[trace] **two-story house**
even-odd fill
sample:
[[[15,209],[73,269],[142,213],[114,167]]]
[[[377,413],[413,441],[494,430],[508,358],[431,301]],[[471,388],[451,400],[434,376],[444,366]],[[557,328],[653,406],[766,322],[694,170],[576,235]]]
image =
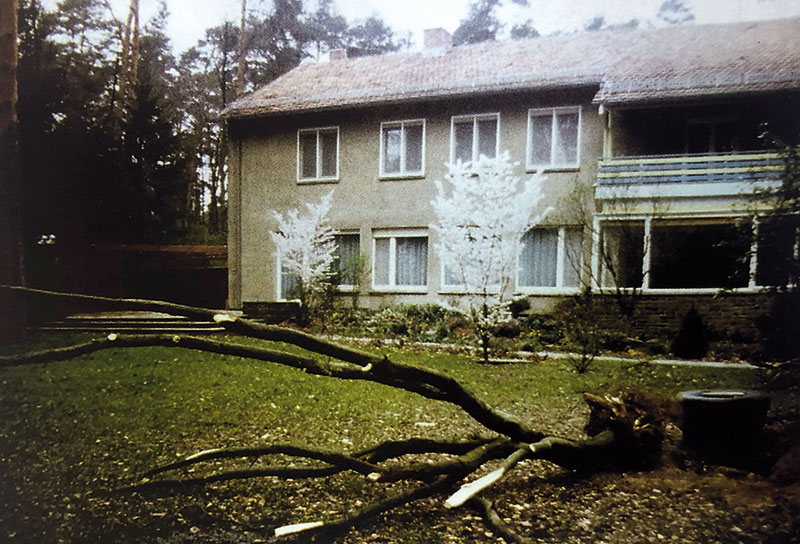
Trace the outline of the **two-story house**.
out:
[[[583,283],[599,288],[637,287],[648,298],[695,300],[725,291],[746,297],[781,279],[766,250],[759,250],[758,219],[754,188],[777,181],[782,161],[759,138],[764,122],[773,134],[790,140],[800,134],[800,18],[764,22],[579,33],[454,47],[443,29],[426,30],[423,51],[348,59],[333,53],[329,62],[304,64],[231,105],[225,113],[229,129],[229,302],[232,307],[284,299],[290,282],[276,258],[270,235],[276,227],[273,212],[297,208],[335,189],[330,217],[342,256],[360,252],[370,263],[371,281],[360,290],[364,304],[436,302],[456,292],[436,251],[432,231],[434,182],[446,176],[446,163],[509,151],[521,176],[541,171],[546,177],[544,205],[553,207],[543,223],[525,235],[512,288],[517,296],[529,296],[536,309],[546,310],[559,296],[578,292]]]

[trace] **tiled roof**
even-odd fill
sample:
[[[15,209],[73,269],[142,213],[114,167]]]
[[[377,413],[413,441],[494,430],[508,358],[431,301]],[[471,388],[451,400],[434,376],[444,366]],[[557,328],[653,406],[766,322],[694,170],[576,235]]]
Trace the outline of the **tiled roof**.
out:
[[[233,103],[223,115],[241,117],[343,108],[509,91],[592,86],[599,88],[594,102],[609,104],[642,102],[701,96],[800,88],[800,18],[773,21],[716,25],[699,25],[640,30],[589,32],[542,37],[528,40],[484,43],[450,48],[440,55],[409,53],[357,58],[325,63],[303,64],[267,85]]]

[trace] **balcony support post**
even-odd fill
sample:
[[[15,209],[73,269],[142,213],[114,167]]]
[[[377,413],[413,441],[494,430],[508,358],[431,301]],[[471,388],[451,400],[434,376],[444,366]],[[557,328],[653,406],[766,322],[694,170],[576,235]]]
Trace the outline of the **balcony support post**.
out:
[[[752,234],[749,259],[749,278],[748,287],[751,289],[755,289],[757,285],[756,277],[758,264],[758,251],[759,221],[759,217],[754,215],[752,220],[751,229]]]
[[[591,235],[592,239],[591,256],[591,270],[590,279],[592,290],[599,290],[602,285],[602,273],[600,257],[601,232],[600,231],[601,225],[600,218],[595,215],[592,220],[592,230]]]
[[[649,289],[650,277],[649,272],[651,268],[652,248],[652,216],[647,216],[644,220],[643,247],[642,270],[642,289]]]

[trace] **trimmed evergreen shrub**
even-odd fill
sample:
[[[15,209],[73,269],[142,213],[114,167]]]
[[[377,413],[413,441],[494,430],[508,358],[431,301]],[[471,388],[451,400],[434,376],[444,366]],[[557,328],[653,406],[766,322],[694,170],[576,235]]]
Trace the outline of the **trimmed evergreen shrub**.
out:
[[[673,340],[670,347],[671,353],[678,357],[688,359],[698,359],[706,356],[709,348],[709,338],[708,331],[699,313],[693,305],[683,318],[677,335]]]

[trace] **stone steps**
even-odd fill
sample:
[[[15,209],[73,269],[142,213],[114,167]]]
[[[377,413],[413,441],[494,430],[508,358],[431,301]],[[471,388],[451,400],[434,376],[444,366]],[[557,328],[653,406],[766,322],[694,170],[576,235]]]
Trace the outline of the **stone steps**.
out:
[[[59,320],[54,320],[46,323],[37,329],[43,331],[74,332],[92,332],[140,334],[203,334],[223,332],[223,328],[213,322],[197,321],[183,317],[151,312],[110,312],[108,313],[71,315]]]

